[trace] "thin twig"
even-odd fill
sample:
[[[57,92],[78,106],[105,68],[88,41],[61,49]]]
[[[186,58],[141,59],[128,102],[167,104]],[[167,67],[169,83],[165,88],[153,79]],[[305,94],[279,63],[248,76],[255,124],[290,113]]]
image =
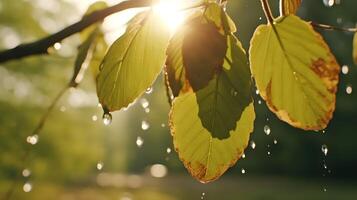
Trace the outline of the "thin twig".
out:
[[[315,22],[311,22],[312,26],[316,28],[320,28],[321,29],[333,31],[333,30],[347,32],[357,32],[357,27],[355,28],[347,28],[337,27],[329,25],[316,23]]]
[[[50,114],[53,110],[56,105],[60,99],[70,87],[71,86],[66,86],[56,95],[52,102],[49,106],[46,111],[41,118],[35,129],[32,132],[31,136],[37,135],[38,136],[41,132],[42,129]],[[3,200],[10,200],[14,192],[18,182],[18,179],[21,175],[21,171],[19,171],[13,179],[13,181],[7,192],[5,194],[3,198]],[[22,161],[21,168],[19,169],[24,169],[27,163],[27,161],[30,155],[31,151],[29,148],[24,155],[21,160]]]
[[[269,4],[268,0],[261,0],[262,7],[268,22],[271,24],[273,24],[274,20]]]

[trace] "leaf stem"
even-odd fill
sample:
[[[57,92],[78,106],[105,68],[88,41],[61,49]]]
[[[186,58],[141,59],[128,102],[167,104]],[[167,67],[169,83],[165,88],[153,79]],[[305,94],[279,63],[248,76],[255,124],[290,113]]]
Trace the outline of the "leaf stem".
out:
[[[268,0],[261,0],[262,7],[268,22],[271,24],[273,24],[274,20],[274,18],[272,14],[270,6]]]

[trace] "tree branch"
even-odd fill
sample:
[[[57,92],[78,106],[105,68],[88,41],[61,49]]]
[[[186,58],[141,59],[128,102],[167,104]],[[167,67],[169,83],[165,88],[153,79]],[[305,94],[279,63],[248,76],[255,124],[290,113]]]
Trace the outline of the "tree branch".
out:
[[[83,30],[84,29],[97,22],[102,20],[108,16],[117,12],[132,8],[137,8],[150,6],[153,0],[127,0],[105,9],[94,12],[91,14],[84,17],[79,21],[65,28],[58,32],[48,36],[44,38],[34,42],[20,45],[12,49],[7,50],[0,52],[0,63],[15,59],[19,59],[27,56],[34,55],[47,54],[50,47],[68,37]]]
[[[357,27],[355,28],[349,28],[335,27],[330,25],[322,24],[311,22],[312,26],[316,28],[320,28],[326,30],[332,30],[330,31],[334,30],[346,32],[357,32]]]

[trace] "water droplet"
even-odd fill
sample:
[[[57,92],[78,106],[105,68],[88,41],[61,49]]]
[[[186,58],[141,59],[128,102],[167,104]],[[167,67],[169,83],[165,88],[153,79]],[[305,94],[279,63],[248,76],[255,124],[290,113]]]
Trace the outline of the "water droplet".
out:
[[[246,171],[243,167],[241,170],[242,175],[243,174],[247,173],[246,172]]]
[[[143,145],[144,141],[139,135],[136,140],[136,144],[139,148]]]
[[[145,108],[145,113],[149,113],[150,112],[150,108]]]
[[[166,150],[166,151],[168,154],[171,153],[172,150],[170,150],[172,149],[168,147]]]
[[[270,127],[267,125],[264,126],[264,131],[266,135],[270,135],[271,131]]]
[[[343,74],[348,74],[349,72],[349,67],[347,65],[343,65],[342,68],[342,70],[341,70]]]
[[[259,20],[262,20],[262,17],[259,17]]]
[[[32,189],[32,184],[28,182],[26,182],[23,186],[23,191],[27,193],[31,191]]]
[[[268,150],[267,155],[270,156],[271,154],[270,150],[269,152]]]
[[[147,99],[146,98],[142,98],[140,101],[142,107],[145,109],[149,107],[149,103]]]
[[[332,7],[334,5],[335,1],[336,0],[323,0],[324,5],[327,7]]]
[[[168,171],[166,166],[161,164],[155,164],[150,167],[150,173],[152,177],[158,178],[162,178],[166,176]]]
[[[98,117],[95,115],[92,116],[92,121],[97,121]]]
[[[142,130],[148,130],[150,127],[150,125],[147,121],[143,120],[141,126]]]
[[[151,94],[153,91],[153,87],[150,87],[146,89],[146,94]]]
[[[258,100],[258,104],[262,104],[262,101],[260,100]]]
[[[26,168],[26,170],[25,168],[22,172],[23,177],[29,177],[31,175],[31,171],[30,170]]]
[[[324,169],[327,169],[327,165],[325,164],[323,164]]]
[[[101,162],[98,162],[96,167],[97,167],[98,170],[102,170],[104,166],[104,163],[100,161]]]
[[[202,192],[201,197],[201,199],[204,199],[205,195],[206,195],[205,192]]]
[[[102,106],[99,102],[97,105],[97,107],[102,108]]]
[[[62,46],[61,43],[57,42],[58,43],[55,43],[53,47],[54,47],[55,50],[60,50]]]
[[[254,149],[256,148],[256,143],[253,141],[251,141],[250,144],[251,148]]]
[[[162,123],[161,126],[162,128],[166,127],[165,123]]]
[[[243,153],[242,156],[243,160],[246,156],[245,153]]]
[[[352,90],[353,92],[352,87],[351,84],[350,86],[349,84],[346,88],[346,93],[348,94],[352,94]]]
[[[256,93],[258,95],[260,93],[258,89],[257,88]]]
[[[327,192],[327,189],[325,188],[323,188],[323,192]]]
[[[323,144],[325,145],[322,145],[321,149],[324,155],[326,156],[328,152],[328,148],[327,145]]]
[[[112,120],[112,115],[109,113],[104,113],[103,116],[103,122],[105,126],[107,126],[111,124]]]
[[[275,144],[277,144],[278,142],[275,138],[273,142]]]
[[[28,136],[26,140],[27,142],[28,143],[32,145],[34,145],[38,143],[39,136],[36,134],[35,135],[29,136]]]

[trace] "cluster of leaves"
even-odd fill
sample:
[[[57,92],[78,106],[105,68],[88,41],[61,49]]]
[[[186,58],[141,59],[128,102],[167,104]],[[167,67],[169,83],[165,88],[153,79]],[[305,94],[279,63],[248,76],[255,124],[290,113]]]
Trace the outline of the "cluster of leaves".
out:
[[[250,135],[254,127],[255,115],[252,96],[253,87],[252,76],[261,95],[266,102],[269,108],[282,120],[295,127],[307,130],[321,130],[326,127],[334,112],[339,70],[339,65],[321,35],[314,30],[310,23],[294,15],[302,0],[281,0],[281,16],[273,19],[266,10],[269,23],[258,26],[251,41],[249,52],[249,60],[239,40],[235,37],[236,27],[221,4],[206,0],[202,8],[194,10],[172,37],[159,14],[152,10],[143,11],[130,20],[125,33],[115,41],[104,56],[103,51],[106,47],[100,28],[97,24],[83,33],[83,44],[80,49],[78,64],[88,60],[100,69],[97,76],[97,94],[106,114],[129,106],[151,86],[164,67],[164,72],[171,109],[170,114],[170,126],[175,148],[188,171],[201,182],[209,182],[218,178],[241,157],[248,144]],[[103,58],[100,65],[97,58]],[[88,56],[95,59],[87,59]]]

